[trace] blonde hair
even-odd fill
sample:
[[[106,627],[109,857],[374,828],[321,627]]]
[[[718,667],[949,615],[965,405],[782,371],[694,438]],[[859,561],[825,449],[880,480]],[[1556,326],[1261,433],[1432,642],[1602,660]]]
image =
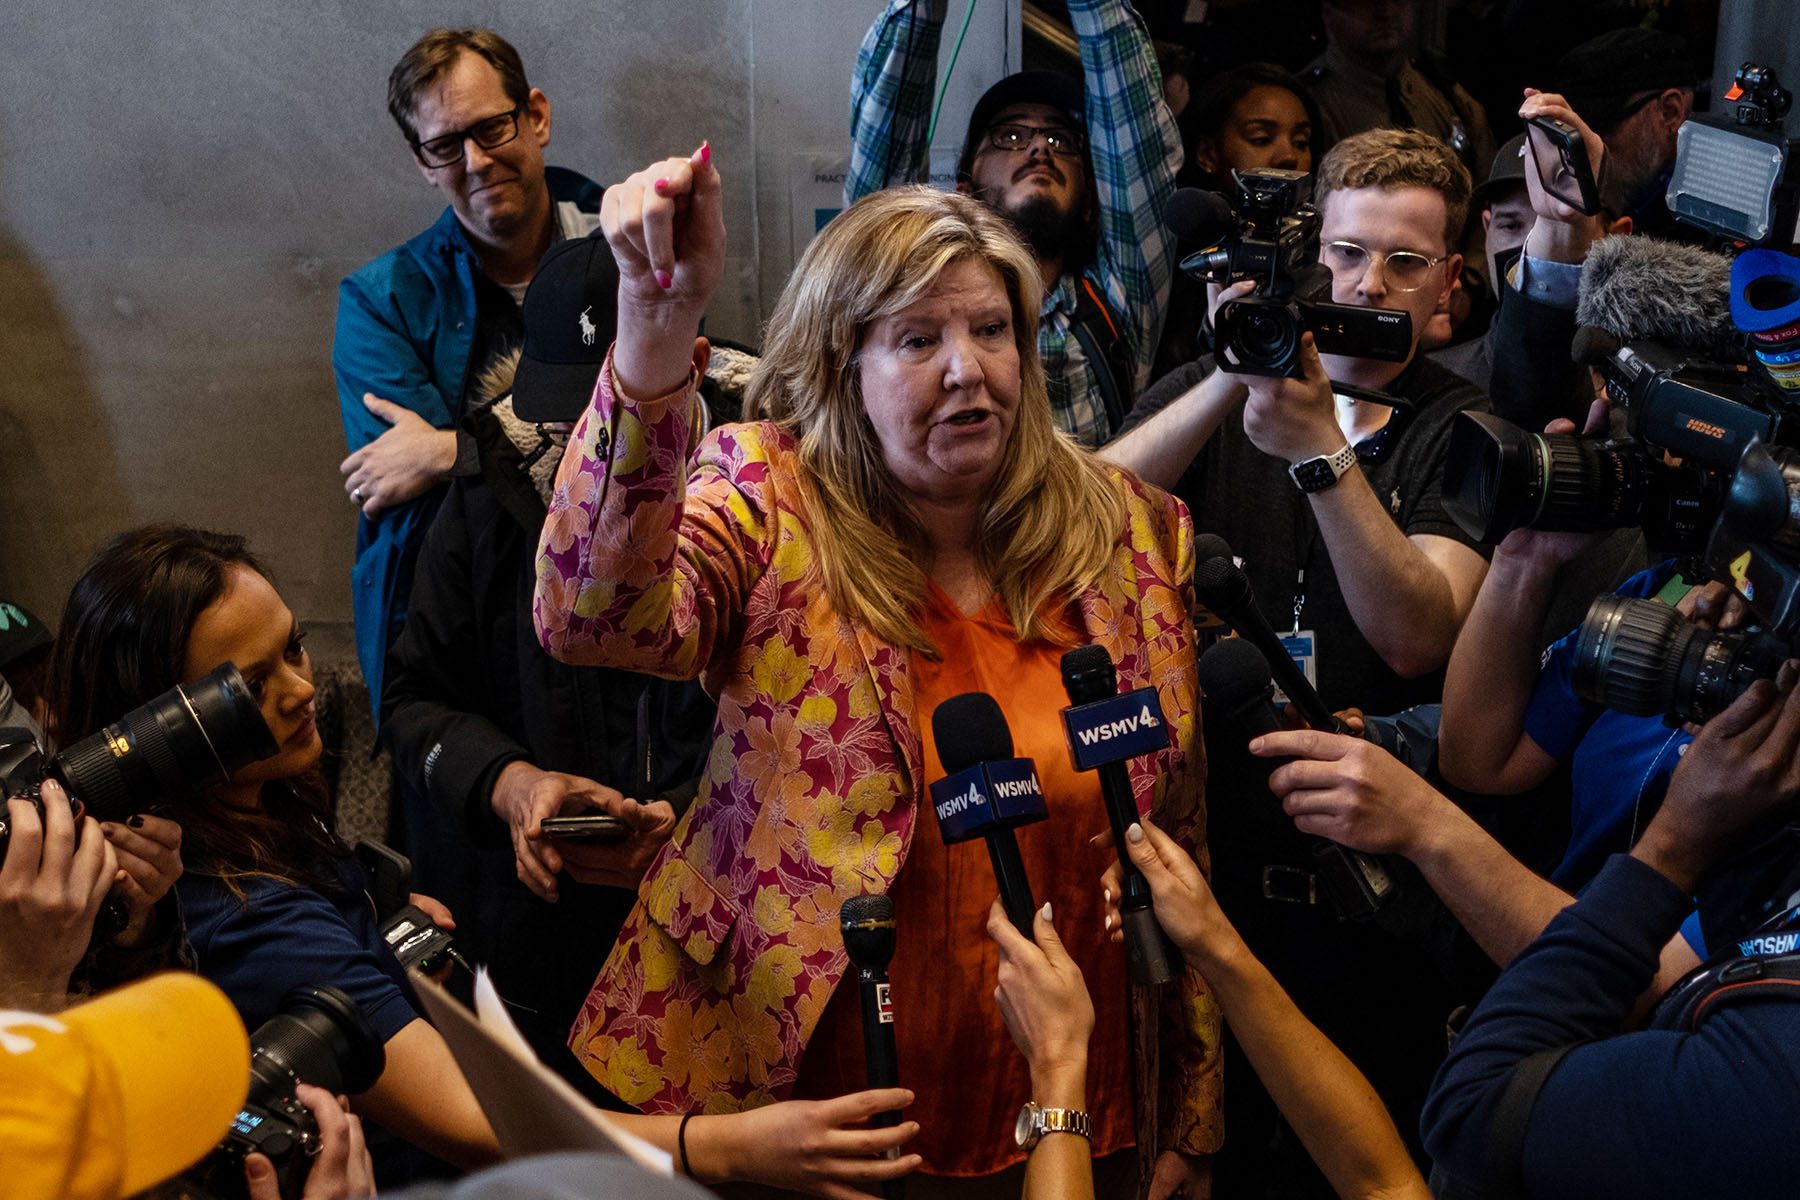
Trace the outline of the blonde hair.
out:
[[[996,587],[1020,640],[1058,640],[1047,606],[1091,586],[1108,567],[1127,518],[1119,486],[1099,463],[1054,427],[1036,339],[1042,294],[1037,262],[1003,218],[967,196],[912,185],[879,192],[858,201],[828,224],[803,254],[770,319],[763,356],[746,392],[745,419],[769,419],[792,433],[798,443],[818,570],[832,604],[892,643],[935,653],[917,620],[928,582],[928,541],[890,469],[864,407],[858,354],[867,326],[912,304],[953,264],[976,259],[997,271],[1010,301],[1021,376],[1015,423],[996,476],[983,500],[975,536],[977,561]]]
[[[1417,187],[1440,193],[1446,207],[1445,248],[1454,253],[1466,220],[1472,192],[1471,174],[1449,146],[1434,136],[1415,130],[1380,128],[1353,135],[1335,144],[1319,163],[1315,181],[1316,204],[1322,211],[1331,192],[1365,188],[1394,189]]]

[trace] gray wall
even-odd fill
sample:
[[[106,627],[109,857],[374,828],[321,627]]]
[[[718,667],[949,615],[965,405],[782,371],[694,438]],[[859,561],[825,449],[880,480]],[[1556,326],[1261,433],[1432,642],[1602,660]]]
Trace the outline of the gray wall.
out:
[[[608,182],[710,136],[727,180],[733,262],[710,322],[715,333],[751,341],[795,254],[794,177],[818,159],[822,175],[845,154],[848,81],[856,47],[880,0],[522,0],[506,5],[300,0],[295,2],[11,0],[0,14],[0,597],[20,599],[54,622],[69,584],[97,542],[134,522],[173,518],[245,533],[274,566],[290,605],[309,620],[346,621],[355,516],[337,481],[344,448],[328,358],[339,278],[435,219],[442,201],[419,177],[383,108],[385,75],[402,49],[431,25],[489,23],[512,39],[554,107],[550,159]],[[980,5],[955,72],[938,143],[953,147],[979,88],[1018,63],[1018,0]]]

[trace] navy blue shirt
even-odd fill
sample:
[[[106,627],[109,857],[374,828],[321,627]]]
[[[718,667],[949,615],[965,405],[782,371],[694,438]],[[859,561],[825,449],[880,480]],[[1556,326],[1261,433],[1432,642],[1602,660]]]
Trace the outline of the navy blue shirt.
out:
[[[225,991],[251,1032],[279,1010],[280,1000],[294,987],[305,984],[340,987],[361,1008],[384,1044],[420,1014],[400,966],[380,934],[362,866],[351,858],[341,862],[343,885],[330,894],[265,878],[239,879],[246,896],[239,900],[219,877],[184,872],[176,886],[200,972]]]
[[[1538,1051],[1577,1043],[1548,1076],[1528,1123],[1522,1161],[1526,1190],[1533,1200],[1689,1200],[1697,1196],[1793,1197],[1800,1175],[1800,1140],[1794,1133],[1800,1103],[1800,1003],[1774,1001],[1724,1006],[1692,1033],[1661,1030],[1625,1032],[1637,997],[1651,983],[1662,947],[1692,907],[1691,899],[1654,869],[1624,854],[1609,859],[1584,896],[1557,916],[1500,976],[1471,1017],[1435,1082],[1421,1122],[1425,1145],[1432,1158],[1464,1183],[1479,1185],[1488,1169],[1488,1133],[1495,1111],[1518,1064]]]

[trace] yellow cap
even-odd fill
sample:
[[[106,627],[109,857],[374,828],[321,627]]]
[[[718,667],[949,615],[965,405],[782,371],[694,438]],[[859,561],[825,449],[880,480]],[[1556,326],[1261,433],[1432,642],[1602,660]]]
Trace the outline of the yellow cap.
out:
[[[117,1200],[181,1173],[217,1145],[245,1100],[249,1081],[249,1041],[235,1008],[217,987],[195,974],[164,973],[111,992],[54,1016],[0,1010],[0,1142],[8,1162],[0,1175],[0,1200]]]

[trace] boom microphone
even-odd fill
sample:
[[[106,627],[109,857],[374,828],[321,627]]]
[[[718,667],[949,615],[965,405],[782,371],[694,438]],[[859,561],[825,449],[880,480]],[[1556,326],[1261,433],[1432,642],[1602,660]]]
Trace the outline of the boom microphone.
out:
[[[1637,235],[1612,235],[1594,243],[1581,269],[1576,317],[1578,325],[1603,330],[1622,344],[1647,339],[1728,362],[1737,359],[1737,337],[1730,310],[1730,257],[1700,248]]]
[[[1257,606],[1249,576],[1225,554],[1203,562],[1196,568],[1194,580],[1197,595],[1203,605],[1230,625],[1239,636],[1255,646],[1267,662],[1270,672],[1289,700],[1310,727],[1331,732],[1345,732],[1344,726],[1331,712],[1298,665],[1293,662]]]
[[[1120,910],[1132,980],[1150,987],[1173,980],[1182,957],[1154,918],[1152,890],[1126,851],[1126,831],[1139,817],[1124,761],[1169,747],[1170,739],[1156,691],[1150,687],[1119,695],[1114,664],[1104,646],[1088,645],[1069,651],[1061,659],[1062,677],[1072,705],[1062,713],[1076,770],[1097,770],[1123,875]]]
[[[1228,201],[1217,192],[1188,187],[1177,189],[1171,196],[1165,209],[1165,224],[1182,241],[1210,245],[1217,243],[1236,230],[1237,221]]]
[[[933,735],[946,776],[930,785],[930,796],[946,845],[982,837],[986,842],[1004,908],[1015,927],[1029,940],[1036,907],[1014,833],[1016,827],[1045,819],[1048,813],[1033,761],[1013,756],[1013,741],[1006,719],[993,697],[980,691],[952,697],[939,705],[931,716]]]
[[[1273,702],[1273,684],[1268,660],[1258,648],[1242,637],[1218,642],[1201,655],[1198,665],[1199,684],[1211,709],[1222,713],[1247,741],[1285,728]],[[1394,879],[1378,858],[1314,836],[1311,841],[1315,868],[1336,911],[1345,918],[1373,917],[1394,891]],[[1271,769],[1279,763],[1270,760]]]
[[[849,897],[840,908],[840,924],[845,948],[856,971],[859,989],[868,1086],[871,1090],[899,1087],[899,1080],[888,969],[895,949],[896,929],[894,904],[888,895],[879,893]],[[897,1109],[874,1114],[870,1124],[881,1128],[897,1125],[902,1115]],[[884,1183],[884,1194],[891,1200],[899,1200],[903,1181],[893,1180]]]

